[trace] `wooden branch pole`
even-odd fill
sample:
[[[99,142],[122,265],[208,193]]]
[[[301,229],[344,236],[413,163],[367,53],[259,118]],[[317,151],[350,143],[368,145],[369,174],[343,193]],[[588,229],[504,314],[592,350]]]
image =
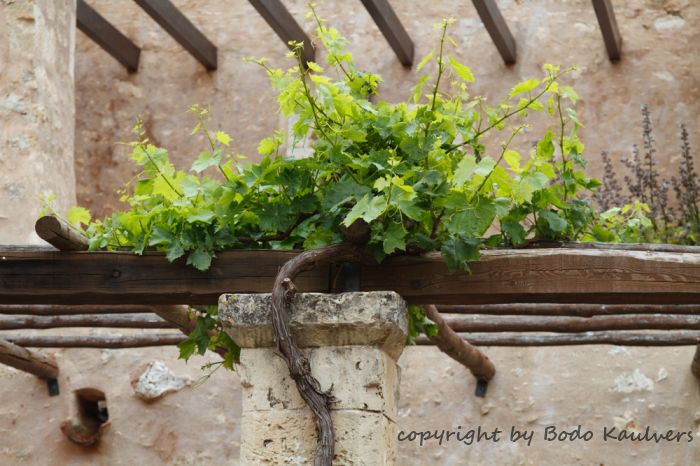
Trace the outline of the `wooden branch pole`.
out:
[[[477,396],[485,396],[486,384],[492,379],[495,374],[495,367],[488,357],[475,347],[459,336],[447,323],[442,317],[434,305],[428,305],[424,307],[427,317],[437,325],[438,329],[438,335],[428,338],[434,344],[443,352],[466,367],[477,379]]]
[[[121,328],[166,329],[176,327],[173,323],[167,321],[155,314],[140,314],[135,315],[129,314],[93,315],[54,316],[42,316],[18,315],[11,317],[0,317],[0,330],[33,329],[43,329],[73,327],[98,327]]]
[[[217,67],[217,48],[195,25],[174,6],[170,0],[135,0],[138,5],[150,16],[197,60],[209,70],[215,70]]]
[[[504,62],[509,65],[516,63],[516,43],[495,1],[496,0],[471,0],[475,7],[490,36],[499,52]]]
[[[17,369],[47,380],[54,379],[58,377],[59,370],[53,357],[43,354],[39,352],[27,349],[0,338],[0,362]]]
[[[691,365],[691,371],[696,378],[700,381],[700,346],[699,344],[696,348],[695,354]]]
[[[636,346],[687,346],[700,344],[700,331],[647,332],[604,331],[598,332],[554,334],[489,333],[459,333],[460,337],[468,340],[471,344],[481,346],[506,346],[513,347],[536,346],[558,346],[602,344]],[[417,345],[432,345],[431,341],[425,337],[420,337],[415,340]]]
[[[152,307],[154,312],[164,320],[168,322],[175,327],[180,329],[183,334],[187,336],[195,330],[197,323],[197,319],[195,315],[191,310],[190,306],[184,305],[156,305]],[[224,359],[227,353],[227,348],[219,346],[213,350]],[[211,337],[215,337],[216,331],[211,331],[207,334]]]
[[[164,346],[176,345],[186,338],[180,333],[171,333],[161,334],[149,333],[147,334],[123,335],[95,336],[72,336],[24,335],[3,335],[3,338],[17,345],[25,347],[75,348],[109,348],[113,349],[143,347]]]
[[[61,251],[84,251],[88,249],[88,239],[72,226],[53,216],[43,216],[36,221],[35,228],[37,235]]]
[[[614,13],[611,0],[592,0],[593,5],[598,22],[600,26],[608,56],[611,61],[618,61],[621,57],[621,50],[622,40]]]
[[[91,39],[111,55],[131,72],[136,72],[139,64],[140,50],[135,44],[113,26],[83,0],[77,0],[77,27]]]
[[[574,333],[596,331],[619,330],[700,330],[700,316],[651,314],[631,314],[625,315],[582,317],[536,316],[483,316],[479,315],[450,317],[444,319],[445,324],[457,332],[549,332]]]
[[[414,45],[410,37],[403,26],[388,0],[362,0],[363,4],[378,27],[397,56],[400,62],[406,67],[412,66],[414,57]]]
[[[587,317],[607,315],[642,314],[700,315],[700,305],[679,305],[675,304],[655,305],[642,305],[638,304],[626,305],[547,303],[518,303],[514,304],[457,305],[442,305],[436,306],[441,313],[460,314],[510,315],[545,316],[570,316]]]
[[[142,314],[155,312],[154,306],[130,305],[43,305],[39,304],[29,305],[20,305],[6,304],[0,306],[0,314],[13,315],[59,316],[60,315],[82,315],[97,314],[101,315],[108,314]]]
[[[314,50],[311,41],[305,32],[292,16],[284,5],[280,0],[249,0],[250,3],[286,45],[291,49],[289,41],[303,42],[302,59],[304,63],[314,60]]]

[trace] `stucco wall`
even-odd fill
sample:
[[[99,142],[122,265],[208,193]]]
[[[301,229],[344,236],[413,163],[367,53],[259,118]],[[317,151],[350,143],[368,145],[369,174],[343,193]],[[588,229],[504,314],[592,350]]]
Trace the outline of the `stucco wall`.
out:
[[[73,160],[74,150],[74,94],[73,90],[75,29],[71,27],[75,16],[74,2],[70,0],[39,0],[35,1],[0,1],[0,244],[41,242],[34,233],[33,225],[41,207],[37,197],[55,193],[57,207],[64,209],[75,203],[75,190]]]
[[[406,442],[400,444],[400,464],[579,464],[692,465],[700,463],[700,438],[691,443],[602,443],[599,432],[611,425],[699,431],[699,387],[688,371],[693,349],[628,349],[600,346],[575,348],[485,349],[499,369],[485,399],[473,398],[474,382],[466,371],[432,348],[408,348],[400,360],[403,367],[399,430],[494,428],[536,429],[531,447],[503,442],[498,444],[423,446]],[[463,0],[391,1],[415,43],[417,60],[437,43],[432,25],[448,15],[458,19],[451,33],[460,47],[452,54],[471,67],[478,80],[473,90],[495,102],[517,81],[537,75],[545,62],[579,66],[569,79],[581,96],[579,113],[586,126],[581,133],[595,172],[599,150],[608,148],[617,160],[641,137],[640,104],[651,104],[663,166],[678,160],[677,123],[685,122],[691,130],[691,145],[699,147],[700,107],[700,29],[700,5],[692,0],[621,0],[613,2],[624,41],[622,62],[610,64],[589,0],[506,0],[498,2],[518,44],[518,65],[505,67],[470,3]],[[268,56],[273,65],[283,65],[286,48],[246,1],[178,0],[173,1],[219,48],[219,70],[209,73],[130,0],[91,0],[87,1],[143,49],[138,73],[131,74],[79,31],[76,36],[75,77],[75,167],[78,202],[103,216],[119,206],[115,191],[133,176],[126,147],[115,143],[129,139],[135,118],[142,114],[151,140],[168,148],[179,167],[187,167],[204,144],[188,134],[195,121],[184,110],[194,102],[211,106],[215,122],[232,135],[238,151],[254,157],[258,140],[272,133],[280,124],[273,95],[261,70],[240,60],[245,56]],[[28,375],[0,366],[0,386],[5,400],[0,408],[0,464],[237,464],[240,403],[237,375],[218,372],[200,388],[189,387],[148,405],[134,395],[129,374],[151,360],[163,360],[179,377],[199,378],[198,362],[177,362],[175,348],[123,351],[73,350],[58,352],[63,396],[49,399],[44,384]],[[26,243],[31,237],[37,208],[31,190],[57,191],[64,206],[71,201],[72,179],[65,157],[50,157],[28,164],[46,176],[19,198],[12,186],[29,173],[8,165],[8,157],[22,157],[25,141],[50,153],[68,147],[73,129],[67,127],[47,145],[40,146],[37,125],[17,128],[24,120],[15,97],[46,88],[33,85],[23,53],[35,52],[33,41],[13,49],[21,33],[30,38],[40,21],[21,17],[25,11],[36,12],[33,2],[2,0],[0,16],[14,40],[0,41],[0,126],[11,129],[0,134],[0,215],[23,220],[16,228],[0,217],[0,242]],[[319,1],[318,11],[350,38],[358,64],[384,76],[380,97],[394,102],[405,97],[415,82],[415,75],[402,67],[359,1]],[[57,427],[71,413],[72,391],[87,384],[105,390],[112,423],[99,449],[87,452],[68,443]],[[594,430],[597,438],[589,442],[559,443],[541,441],[542,432],[549,423],[569,429],[579,424]],[[304,18],[305,0],[283,1],[308,32],[314,25]],[[69,85],[51,95],[70,106]],[[49,116],[48,125],[61,119]]]

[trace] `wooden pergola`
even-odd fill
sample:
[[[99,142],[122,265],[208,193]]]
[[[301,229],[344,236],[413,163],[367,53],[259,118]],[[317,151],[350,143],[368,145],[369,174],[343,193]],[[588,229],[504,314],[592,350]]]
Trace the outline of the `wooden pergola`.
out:
[[[217,70],[217,47],[168,0],[134,0],[149,16],[165,30],[208,70]],[[135,73],[139,67],[140,48],[83,0],[77,0],[77,27],[130,71]],[[414,59],[414,43],[395,12],[388,0],[360,0],[395,53],[402,66],[412,67]],[[290,41],[303,42],[303,58],[305,62],[314,61],[314,50],[307,34],[280,0],[248,0],[251,4],[283,42],[288,45]],[[473,5],[506,66],[516,63],[516,42],[495,0],[472,0]],[[620,59],[622,39],[617,26],[611,0],[592,0],[609,59],[614,62]]]
[[[294,280],[300,292],[376,291],[389,289],[401,295],[410,304],[434,304],[445,317],[444,323],[474,346],[538,346],[603,344],[650,346],[700,345],[700,247],[663,245],[579,243],[540,243],[531,248],[484,250],[481,259],[471,264],[471,272],[450,272],[439,254],[393,257],[381,264],[347,268],[341,264],[322,265]],[[299,252],[271,250],[232,250],[218,253],[207,273],[198,271],[179,260],[169,264],[162,253],[147,251],[142,256],[127,251],[87,252],[87,241],[67,225],[52,216],[37,220],[36,232],[52,247],[0,246],[0,355],[1,362],[48,380],[51,393],[56,393],[58,368],[52,358],[29,347],[127,348],[178,344],[195,326],[188,305],[215,304],[223,293],[269,293],[280,267]],[[91,336],[79,335],[28,335],[17,330],[61,328],[69,327],[144,328],[140,334]],[[692,372],[700,378],[700,353],[696,351]],[[418,345],[436,343],[423,336],[417,340]]]

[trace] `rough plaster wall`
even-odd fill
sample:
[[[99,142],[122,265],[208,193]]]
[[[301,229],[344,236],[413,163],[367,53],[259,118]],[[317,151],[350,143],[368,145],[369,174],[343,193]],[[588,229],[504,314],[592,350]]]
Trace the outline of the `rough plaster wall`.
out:
[[[75,16],[73,0],[59,0],[15,1],[3,0],[0,5],[0,244],[41,242],[34,232],[33,224],[41,207],[35,197],[54,193],[57,207],[64,209],[75,203],[75,190],[73,160],[74,122],[74,95],[73,90],[75,30],[72,26]]]
[[[698,148],[699,106],[699,5],[693,1],[629,0],[614,2],[624,42],[622,63],[609,64],[589,0],[556,1],[552,0],[498,1],[519,45],[519,64],[505,68],[469,2],[449,0],[427,2],[391,1],[416,44],[417,60],[430,50],[437,38],[431,25],[447,15],[459,18],[452,35],[462,48],[453,54],[471,66],[478,80],[473,90],[497,101],[517,80],[538,75],[543,62],[579,65],[571,80],[583,99],[578,110],[586,125],[583,135],[591,160],[605,147],[617,158],[641,137],[639,105],[651,103],[661,157],[674,163],[677,157],[677,123],[685,122],[691,130],[691,143]],[[143,49],[140,71],[132,75],[78,31],[76,42],[76,164],[78,199],[94,211],[105,215],[119,205],[114,191],[133,175],[125,148],[114,143],[129,139],[135,117],[142,113],[152,139],[170,149],[179,167],[188,167],[203,143],[187,136],[194,121],[184,111],[192,103],[211,104],[215,121],[234,136],[239,152],[254,155],[257,141],[278,126],[274,97],[261,71],[239,60],[250,55],[270,57],[273,65],[281,65],[285,47],[246,1],[183,0],[173,1],[219,48],[219,70],[210,74],[130,0],[88,1]],[[175,349],[123,351],[73,350],[58,352],[63,396],[47,398],[45,385],[28,375],[0,367],[0,385],[5,401],[0,408],[0,464],[237,464],[240,400],[236,376],[218,372],[202,388],[187,387],[147,406],[133,394],[128,374],[150,360],[162,360],[179,376],[199,378],[198,360],[186,366],[175,359]],[[581,424],[597,432],[612,423],[698,431],[698,387],[688,371],[692,349],[620,349],[598,347],[528,349],[486,349],[499,369],[485,400],[473,398],[474,383],[469,374],[432,348],[411,348],[404,353],[400,429],[455,429],[458,425],[508,428],[512,425],[539,430],[551,422],[565,428]],[[577,464],[698,465],[698,443],[653,445],[585,443],[547,444],[536,438],[530,448],[502,443],[479,447],[400,444],[401,465],[445,464]],[[415,81],[413,73],[403,69],[359,2],[320,1],[319,12],[348,35],[359,65],[383,74],[382,98],[395,101],[404,97]],[[105,390],[112,423],[97,451],[87,452],[66,442],[57,427],[74,409],[71,391],[88,385]],[[2,102],[16,105],[7,92],[9,78],[20,84],[26,66],[9,41],[0,41]],[[28,224],[7,238],[12,242],[25,242],[32,229],[34,202],[29,194],[19,202]],[[616,377],[635,373],[636,369],[653,383],[653,389],[621,393],[625,380]],[[44,164],[50,179],[66,181],[61,187],[42,184],[49,190],[71,190],[71,180],[48,160]],[[30,140],[36,133],[20,128],[18,136],[3,130],[3,158],[12,144],[24,145],[18,137]],[[1,127],[21,123],[22,114],[0,105]],[[313,25],[304,19],[304,0],[284,1],[308,31]],[[15,18],[19,7],[27,2],[0,2],[0,19]],[[0,188],[13,183],[16,176],[3,165]],[[22,27],[11,21],[9,32],[31,28],[31,21]],[[32,86],[9,86],[17,92],[29,92]],[[9,204],[2,198],[0,216]],[[663,367],[667,378],[656,381]],[[66,147],[58,140],[50,149]]]

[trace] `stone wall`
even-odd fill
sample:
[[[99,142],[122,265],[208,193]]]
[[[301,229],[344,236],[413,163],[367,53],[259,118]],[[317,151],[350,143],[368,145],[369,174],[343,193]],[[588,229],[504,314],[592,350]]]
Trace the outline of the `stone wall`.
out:
[[[74,0],[39,0],[35,1],[0,1],[0,96],[0,204],[0,244],[15,243],[36,243],[41,240],[34,234],[33,225],[41,207],[36,198],[50,194],[56,195],[56,206],[63,210],[76,203],[74,175],[74,132],[75,128],[73,80],[74,75],[75,19]]]
[[[691,443],[603,443],[599,436],[605,426],[691,430],[699,436],[700,404],[698,385],[689,372],[692,348],[647,349],[589,346],[576,348],[485,349],[499,370],[484,399],[475,398],[473,377],[433,348],[408,348],[399,361],[403,368],[398,430],[501,428],[535,429],[537,433],[531,445],[481,442],[477,445],[400,442],[398,464],[577,464],[692,465],[700,463],[699,439]],[[607,148],[616,160],[641,140],[640,105],[649,103],[655,120],[662,168],[670,172],[678,159],[677,123],[685,122],[691,131],[691,145],[699,148],[700,108],[700,29],[700,4],[691,0],[614,0],[623,42],[623,61],[614,65],[608,61],[590,0],[502,0],[498,2],[518,44],[518,65],[505,67],[469,1],[455,0],[415,1],[391,0],[416,46],[417,60],[436,46],[437,34],[432,25],[448,15],[458,19],[451,33],[460,47],[453,54],[471,67],[478,80],[473,90],[496,102],[518,80],[538,75],[544,62],[579,66],[569,79],[581,97],[579,113],[586,126],[582,132],[593,170],[599,172],[598,153]],[[184,110],[194,102],[211,106],[215,123],[233,136],[237,150],[254,158],[257,142],[280,126],[273,95],[261,70],[240,60],[245,56],[269,56],[273,65],[282,66],[286,48],[246,0],[173,0],[176,5],[219,47],[219,70],[209,73],[137,6],[128,0],[87,0],[142,49],[140,70],[132,75],[79,31],[75,37],[75,164],[77,199],[95,214],[106,215],[120,205],[115,191],[134,175],[126,147],[115,143],[129,139],[136,116],[142,115],[151,140],[169,149],[178,167],[188,167],[204,143],[188,134],[195,121]],[[49,399],[43,383],[25,374],[0,366],[3,403],[0,412],[0,464],[34,464],[238,464],[240,396],[238,376],[217,371],[201,388],[193,384],[148,405],[134,393],[130,375],[154,360],[162,360],[179,378],[198,380],[200,361],[178,362],[176,348],[119,351],[71,350],[57,352],[63,395]],[[69,42],[75,29],[64,27],[74,20],[65,14],[72,2],[0,0],[0,169],[0,217],[0,242],[30,243],[38,205],[32,195],[54,191],[63,209],[74,201],[70,160],[73,132],[68,113],[71,100]],[[359,1],[321,1],[318,12],[349,37],[359,65],[384,76],[380,98],[392,101],[403,99],[415,82],[415,73],[402,67]],[[58,428],[74,409],[73,390],[88,386],[105,391],[112,424],[99,447],[87,451],[68,442]],[[594,430],[597,438],[589,442],[543,442],[542,433],[550,423],[569,430],[579,424]],[[305,0],[283,1],[308,32],[314,25],[304,18]],[[51,37],[52,29],[38,26],[63,23],[65,33]],[[526,148],[539,129],[535,128],[520,142]]]

